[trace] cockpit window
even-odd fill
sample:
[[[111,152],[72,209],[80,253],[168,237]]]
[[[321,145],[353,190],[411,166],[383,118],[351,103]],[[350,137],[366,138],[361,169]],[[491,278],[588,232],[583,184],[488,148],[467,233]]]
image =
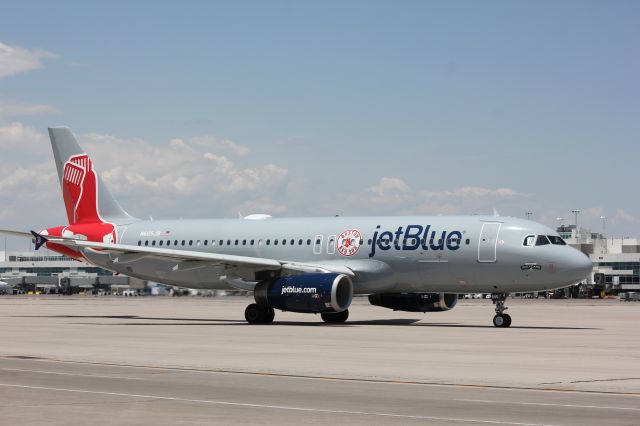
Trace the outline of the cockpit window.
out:
[[[557,236],[550,235],[546,237],[548,237],[552,244],[557,245],[566,245],[566,243],[561,237]]]
[[[550,242],[546,235],[538,235],[536,241],[536,246],[548,245]]]
[[[525,237],[523,244],[525,246],[533,246],[535,242],[535,236],[533,235],[529,235]]]

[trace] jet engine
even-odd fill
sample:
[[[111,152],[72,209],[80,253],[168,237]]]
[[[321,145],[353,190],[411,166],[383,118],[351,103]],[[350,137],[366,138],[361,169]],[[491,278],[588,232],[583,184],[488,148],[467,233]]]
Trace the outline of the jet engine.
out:
[[[353,295],[353,285],[349,276],[343,274],[321,273],[314,273],[282,277],[272,282],[262,282],[256,285],[254,292],[254,296],[257,304],[285,311],[304,313],[321,313],[342,312],[348,309],[351,303]]]
[[[458,294],[438,293],[388,293],[384,294],[373,294],[368,296],[369,300],[372,305],[380,306],[394,310],[412,312],[437,312],[448,311],[456,306],[458,299]]]

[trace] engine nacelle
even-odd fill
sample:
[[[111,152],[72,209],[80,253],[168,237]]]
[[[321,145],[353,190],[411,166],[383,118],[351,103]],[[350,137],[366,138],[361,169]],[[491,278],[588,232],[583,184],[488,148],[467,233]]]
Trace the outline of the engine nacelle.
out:
[[[343,274],[315,273],[282,277],[274,281],[268,282],[262,282],[256,285],[254,292],[256,303],[285,311],[305,313],[342,312],[350,306],[353,295],[353,285],[349,276]]]
[[[372,305],[380,306],[394,310],[412,312],[437,312],[448,311],[456,306],[458,299],[458,294],[438,293],[388,293],[384,294],[375,294],[369,295],[369,300]]]

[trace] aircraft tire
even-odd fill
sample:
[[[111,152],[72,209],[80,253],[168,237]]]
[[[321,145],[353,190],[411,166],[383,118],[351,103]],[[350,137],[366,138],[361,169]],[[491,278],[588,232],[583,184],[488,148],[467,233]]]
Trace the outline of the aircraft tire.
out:
[[[511,324],[511,317],[507,314],[496,314],[493,319],[493,323],[495,327],[506,328],[510,326]]]
[[[265,320],[264,324],[271,324],[273,321],[275,317],[275,311],[273,308],[269,307],[267,308],[266,309],[265,316]]]
[[[348,309],[341,312],[329,312],[321,313],[321,317],[325,323],[329,323],[333,324],[338,323],[344,323],[348,319],[349,313]]]
[[[512,321],[510,315],[508,314],[503,314],[503,316],[505,321],[503,327],[505,328],[510,327]]]
[[[266,317],[264,308],[256,304],[251,304],[246,307],[245,312],[245,317],[246,321],[250,324],[261,324],[265,323]]]

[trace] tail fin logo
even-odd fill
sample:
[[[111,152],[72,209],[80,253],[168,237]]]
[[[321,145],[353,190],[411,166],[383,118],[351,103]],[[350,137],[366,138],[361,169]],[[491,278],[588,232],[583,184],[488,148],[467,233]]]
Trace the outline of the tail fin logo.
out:
[[[71,156],[68,161],[64,163],[62,183],[63,196],[70,226],[64,228],[63,237],[83,236],[90,241],[113,243],[117,241],[116,229],[114,225],[102,219],[99,213],[98,202],[98,177],[91,160],[87,153]]]
[[[63,194],[69,222],[71,224],[91,222],[103,222],[99,216],[97,206],[97,177],[92,162],[86,153],[80,155],[72,156],[65,164],[63,170]]]

